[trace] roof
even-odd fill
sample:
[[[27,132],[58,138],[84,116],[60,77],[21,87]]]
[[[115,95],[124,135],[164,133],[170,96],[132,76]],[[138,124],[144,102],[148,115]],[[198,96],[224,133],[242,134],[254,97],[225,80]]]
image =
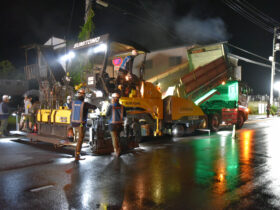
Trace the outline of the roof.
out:
[[[49,46],[53,46],[54,50],[61,48],[67,47],[66,46],[66,41],[63,39],[52,36],[48,41],[44,43],[44,45]]]

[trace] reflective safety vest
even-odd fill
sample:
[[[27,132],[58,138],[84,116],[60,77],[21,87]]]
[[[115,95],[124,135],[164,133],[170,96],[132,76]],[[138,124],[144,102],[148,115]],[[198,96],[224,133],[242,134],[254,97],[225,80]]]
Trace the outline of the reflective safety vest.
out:
[[[72,105],[71,122],[72,123],[83,123],[84,121],[83,116],[84,106],[84,102],[80,100],[76,100],[74,101],[73,101]]]
[[[126,56],[122,63],[120,67],[120,69],[123,69],[128,71],[129,70],[129,66],[128,65],[130,61],[132,58],[132,56]]]
[[[112,112],[111,117],[109,121],[110,124],[118,124],[123,123],[123,121],[124,107],[122,105],[118,104],[119,105],[114,106],[116,105],[112,105]]]

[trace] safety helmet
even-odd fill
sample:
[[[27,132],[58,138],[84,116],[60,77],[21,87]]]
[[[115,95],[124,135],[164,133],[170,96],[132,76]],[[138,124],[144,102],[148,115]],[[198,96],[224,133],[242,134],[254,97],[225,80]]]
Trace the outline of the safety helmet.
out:
[[[132,51],[132,55],[137,56],[135,55],[139,55],[138,54],[137,50],[133,49]]]
[[[119,98],[120,97],[119,93],[113,93],[112,96],[112,98]]]
[[[5,95],[3,95],[2,98],[3,101],[5,101],[11,98],[9,97],[11,96]]]
[[[85,94],[85,90],[83,89],[79,89],[78,92],[78,96],[84,96]]]
[[[67,100],[71,100],[72,97],[71,96],[67,96]]]

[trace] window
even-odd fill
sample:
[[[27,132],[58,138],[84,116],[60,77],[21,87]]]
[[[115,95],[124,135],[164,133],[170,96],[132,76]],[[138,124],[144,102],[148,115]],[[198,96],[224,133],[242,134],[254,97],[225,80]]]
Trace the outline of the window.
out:
[[[169,58],[169,66],[175,66],[182,63],[182,57],[180,56],[172,56],[170,57]]]
[[[147,60],[145,63],[145,68],[148,69],[152,69],[153,67],[153,61],[151,60]]]

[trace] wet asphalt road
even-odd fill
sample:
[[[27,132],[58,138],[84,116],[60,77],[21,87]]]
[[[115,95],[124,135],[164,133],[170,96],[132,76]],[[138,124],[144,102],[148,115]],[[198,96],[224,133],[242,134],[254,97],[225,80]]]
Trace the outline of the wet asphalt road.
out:
[[[230,129],[219,132],[210,136],[204,135],[173,139],[160,140],[141,144],[140,148],[119,158],[112,156],[94,156],[84,150],[86,159],[77,164],[73,162],[71,149],[62,149],[54,150],[52,146],[44,143],[33,144],[23,141],[8,139],[0,139],[0,209],[280,209],[280,118],[252,120],[245,124],[243,129],[237,131],[236,138],[232,138],[232,133]]]

